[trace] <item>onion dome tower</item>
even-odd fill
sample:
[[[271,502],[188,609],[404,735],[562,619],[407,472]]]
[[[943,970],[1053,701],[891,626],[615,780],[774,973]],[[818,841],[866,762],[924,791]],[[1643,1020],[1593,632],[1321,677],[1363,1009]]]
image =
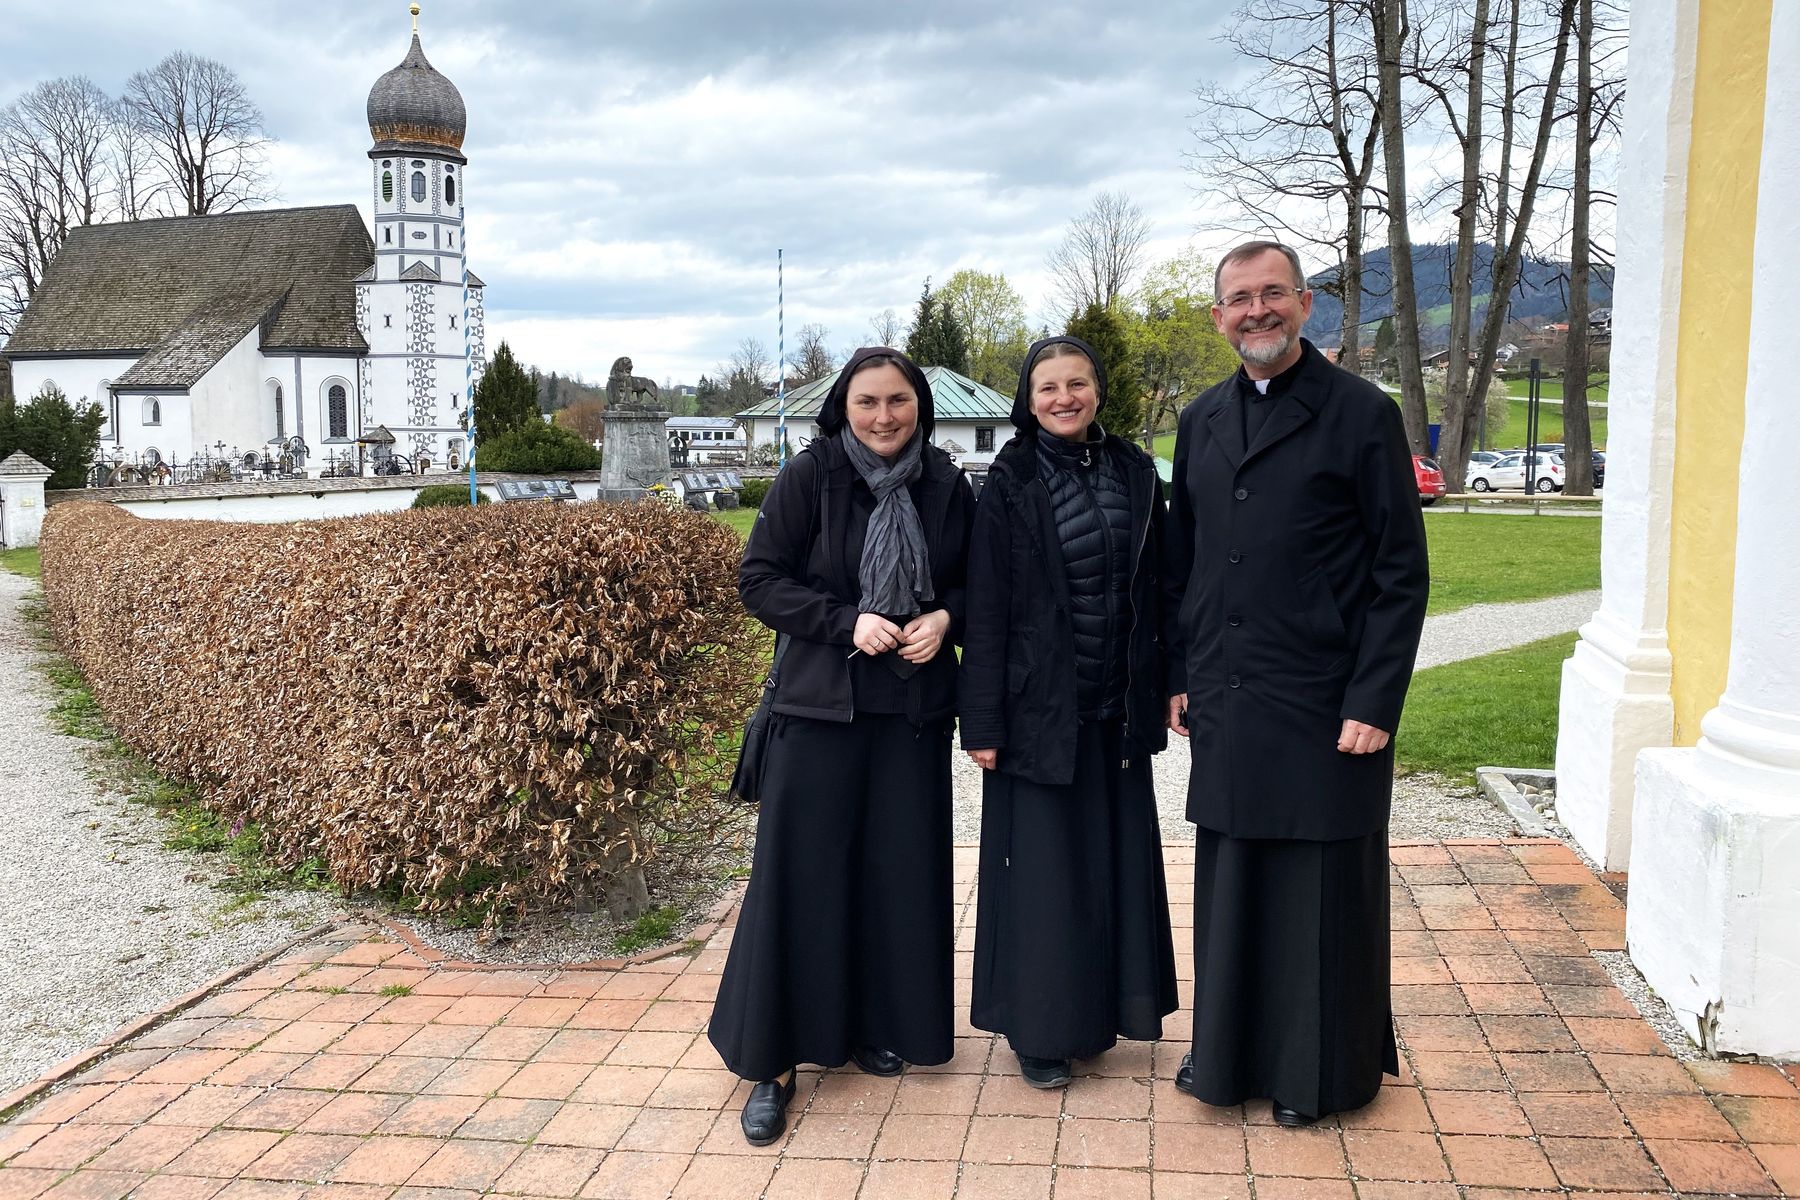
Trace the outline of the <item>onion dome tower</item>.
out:
[[[379,77],[369,93],[366,110],[373,144],[368,154],[374,165],[376,240],[380,278],[394,278],[423,261],[441,278],[461,280],[461,231],[465,197],[462,145],[466,129],[466,110],[458,88],[426,60],[418,30],[419,4],[412,4],[413,31],[410,49],[400,64]]]

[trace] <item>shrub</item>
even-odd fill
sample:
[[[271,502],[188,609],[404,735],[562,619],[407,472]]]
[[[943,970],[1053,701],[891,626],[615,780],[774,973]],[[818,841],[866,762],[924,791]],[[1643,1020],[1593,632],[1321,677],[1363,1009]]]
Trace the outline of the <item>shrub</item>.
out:
[[[225,823],[258,826],[276,866],[292,867],[316,856],[340,887],[391,889],[424,910],[485,914],[489,921],[540,903],[641,895],[643,866],[712,853],[739,814],[721,799],[738,728],[754,697],[766,652],[737,598],[738,536],[716,520],[655,505],[500,504],[451,513],[399,512],[293,526],[142,520],[107,504],[69,503],[49,510],[43,534],[43,583],[56,640],[82,670],[119,735],[164,775],[193,787]]]
[[[49,489],[75,489],[85,486],[87,472],[97,453],[104,419],[101,406],[84,400],[72,403],[53,383],[46,383],[37,395],[21,405],[0,394],[0,461],[20,449],[53,471],[45,486]]]
[[[773,481],[769,479],[757,478],[747,478],[742,480],[742,485],[739,491],[740,502],[745,506],[759,509]]]
[[[602,455],[578,435],[567,429],[537,421],[531,424],[502,433],[489,442],[478,444],[476,461],[479,470],[533,474],[547,474],[564,471],[599,469]]]
[[[467,484],[434,484],[423,487],[410,506],[415,509],[437,507],[468,507],[470,493]],[[478,491],[476,495],[476,504],[491,503],[490,498]]]

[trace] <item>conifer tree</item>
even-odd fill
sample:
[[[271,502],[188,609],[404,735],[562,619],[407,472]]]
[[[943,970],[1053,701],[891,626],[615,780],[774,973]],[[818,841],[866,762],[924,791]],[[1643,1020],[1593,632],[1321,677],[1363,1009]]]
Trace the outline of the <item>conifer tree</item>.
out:
[[[922,292],[905,348],[906,354],[921,368],[938,365],[965,375],[969,369],[969,352],[966,332],[950,306],[931,290],[928,278]]]
[[[1128,438],[1135,436],[1143,420],[1142,383],[1134,358],[1124,322],[1112,309],[1091,303],[1082,314],[1069,320],[1065,332],[1088,343],[1098,355],[1107,375],[1107,400],[1098,413],[1098,420],[1107,431]]]
[[[538,385],[517,361],[507,343],[502,341],[475,389],[475,414],[477,454],[480,446],[507,431],[542,421],[538,398]]]

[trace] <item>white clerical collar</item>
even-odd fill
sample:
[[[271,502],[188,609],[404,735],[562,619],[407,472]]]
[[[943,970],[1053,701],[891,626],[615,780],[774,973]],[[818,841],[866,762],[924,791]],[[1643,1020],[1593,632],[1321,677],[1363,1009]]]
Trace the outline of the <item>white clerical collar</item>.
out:
[[[1260,394],[1267,395],[1270,384],[1273,381],[1269,379],[1254,379],[1252,381],[1256,389]]]

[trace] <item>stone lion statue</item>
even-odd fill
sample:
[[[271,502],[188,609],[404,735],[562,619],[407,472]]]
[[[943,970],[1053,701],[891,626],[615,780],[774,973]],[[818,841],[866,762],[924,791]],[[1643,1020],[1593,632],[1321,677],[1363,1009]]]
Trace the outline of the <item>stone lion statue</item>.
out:
[[[660,389],[653,379],[633,375],[633,363],[630,357],[620,357],[613,363],[606,387],[608,409],[614,410],[631,410],[646,411],[658,409],[660,400]]]

